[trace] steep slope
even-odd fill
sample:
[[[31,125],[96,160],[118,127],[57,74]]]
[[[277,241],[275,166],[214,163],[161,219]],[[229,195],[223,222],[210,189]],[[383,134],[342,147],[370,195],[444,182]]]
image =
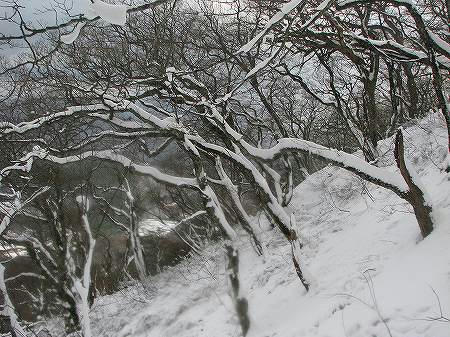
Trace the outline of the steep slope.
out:
[[[312,175],[296,188],[294,199],[291,204],[303,242],[304,262],[314,280],[312,290],[307,294],[293,271],[290,258],[290,248],[277,230],[271,228],[262,216],[254,219],[262,230],[259,234],[265,246],[265,257],[257,257],[245,235],[241,239],[241,282],[247,294],[252,322],[249,336],[260,337],[328,336],[333,337],[401,336],[410,337],[450,337],[450,188],[450,179],[441,172],[438,164],[445,159],[446,133],[439,115],[432,115],[405,131],[408,154],[430,194],[436,209],[434,216],[436,228],[430,236],[422,241],[418,226],[409,206],[389,191],[365,182],[341,169],[330,166]],[[92,312],[95,336],[148,337],[213,337],[239,336],[239,329],[229,296],[221,246],[217,244],[206,249],[201,257],[194,257],[148,281],[145,285],[132,286],[118,294],[104,297],[95,302]],[[385,154],[380,164],[396,171],[392,156],[393,139],[380,142],[380,148]]]

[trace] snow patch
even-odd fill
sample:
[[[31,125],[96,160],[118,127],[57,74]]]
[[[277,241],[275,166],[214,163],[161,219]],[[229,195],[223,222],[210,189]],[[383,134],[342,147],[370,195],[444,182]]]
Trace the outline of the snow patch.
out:
[[[80,33],[82,28],[84,27],[86,23],[84,22],[78,22],[72,32],[69,33],[61,36],[60,38],[61,42],[65,43],[66,44],[72,44],[78,37]]]
[[[88,19],[92,19],[96,17],[96,16],[100,16],[103,20],[111,24],[119,25],[121,26],[125,25],[127,16],[127,12],[128,6],[124,5],[109,4],[100,0],[95,0],[88,8],[86,15]]]

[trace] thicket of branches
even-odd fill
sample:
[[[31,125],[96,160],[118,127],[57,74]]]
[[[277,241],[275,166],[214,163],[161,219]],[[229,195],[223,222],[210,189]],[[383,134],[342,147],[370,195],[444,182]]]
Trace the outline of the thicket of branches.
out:
[[[323,0],[282,0],[178,1],[160,0],[141,5],[108,9],[128,17],[123,25],[98,11],[95,15],[83,15],[49,26],[37,26],[23,20],[22,8],[15,1],[4,1],[5,22],[17,27],[18,34],[0,34],[1,51],[7,51],[0,60],[0,115],[2,224],[0,228],[1,240],[11,246],[24,247],[37,269],[27,274],[49,283],[65,311],[67,333],[82,329],[83,336],[91,336],[88,309],[96,295],[92,261],[95,247],[105,233],[96,228],[105,222],[125,233],[127,251],[114,268],[142,280],[149,274],[144,249],[137,227],[145,212],[179,223],[176,233],[191,251],[199,252],[201,239],[219,232],[228,254],[231,292],[244,336],[250,327],[248,304],[239,284],[239,253],[235,243],[241,230],[249,235],[260,255],[263,248],[250,215],[262,210],[292,247],[292,262],[301,283],[307,292],[313,285],[302,265],[301,236],[288,209],[295,186],[311,173],[328,163],[342,167],[367,181],[389,189],[411,205],[423,238],[433,231],[433,204],[405,156],[401,125],[438,109],[450,133],[448,78],[450,50],[448,26],[449,14],[448,1],[420,0],[415,4],[405,0]],[[395,134],[396,174],[384,169],[377,146],[379,140]],[[0,265],[0,284],[4,299],[3,313],[18,332],[24,329],[14,309]],[[161,193],[152,197],[153,191],[138,186],[156,183]],[[449,155],[442,159],[442,174],[449,174]],[[51,313],[43,301],[36,301],[42,312]],[[70,12],[61,2],[58,10]],[[102,2],[93,1],[94,10]],[[80,169],[75,178],[69,173]]]

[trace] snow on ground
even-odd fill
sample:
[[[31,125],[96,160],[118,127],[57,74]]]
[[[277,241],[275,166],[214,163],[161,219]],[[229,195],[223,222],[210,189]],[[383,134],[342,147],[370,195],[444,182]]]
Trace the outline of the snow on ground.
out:
[[[259,234],[265,245],[265,257],[259,257],[255,254],[248,239],[244,235],[240,236],[241,264],[241,282],[248,296],[252,324],[248,337],[366,337],[371,336],[450,337],[450,217],[450,180],[441,173],[439,166],[446,156],[446,133],[438,116],[432,115],[415,126],[405,130],[408,155],[427,188],[437,209],[434,215],[436,224],[434,232],[422,241],[420,231],[410,207],[391,192],[363,181],[341,169],[330,166],[312,175],[297,187],[291,205],[303,243],[304,263],[316,281],[310,292],[306,293],[296,275],[290,259],[290,247],[277,229],[272,230],[263,216],[253,218],[262,230]],[[219,243],[206,248],[202,256],[193,257],[155,277],[150,278],[145,285],[131,286],[119,293],[98,299],[91,310],[94,336],[147,337],[214,337],[239,336],[240,332],[229,295],[224,264],[224,252]],[[385,154],[381,163],[395,171],[392,155],[393,140],[389,139],[380,143],[380,148]]]
[[[164,220],[164,221],[157,219],[150,218],[144,220],[139,223],[139,236],[146,236],[152,234],[165,234],[170,233],[172,229],[176,227],[177,223],[176,222]]]

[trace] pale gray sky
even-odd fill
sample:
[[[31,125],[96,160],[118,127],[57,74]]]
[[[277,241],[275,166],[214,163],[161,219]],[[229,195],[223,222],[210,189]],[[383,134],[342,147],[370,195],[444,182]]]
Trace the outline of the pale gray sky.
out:
[[[73,8],[70,12],[73,15],[80,13],[89,0],[20,0],[15,0],[23,7],[21,10],[22,14],[26,20],[36,26],[40,24],[54,24],[57,22],[64,22],[67,16],[62,9],[57,7],[62,7],[65,2],[68,9]],[[3,21],[0,21],[0,32],[6,35],[18,33],[18,27],[12,23]],[[3,17],[11,13],[11,10],[6,7],[11,5],[11,0],[0,0],[0,16]]]

